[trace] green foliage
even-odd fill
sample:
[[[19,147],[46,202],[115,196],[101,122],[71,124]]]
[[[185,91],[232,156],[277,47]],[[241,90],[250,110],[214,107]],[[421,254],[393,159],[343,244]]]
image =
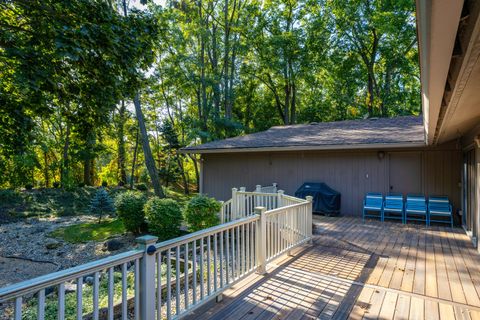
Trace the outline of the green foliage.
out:
[[[126,7],[126,12],[107,1],[69,0],[8,1],[1,5],[0,62],[0,170],[0,188],[21,188],[28,184],[40,187],[58,187],[58,181],[63,189],[74,192],[79,183],[96,186],[106,180],[110,186],[128,183],[149,183],[137,121],[129,105],[135,93],[139,92],[151,147],[163,185],[172,188],[182,187],[185,193],[198,181],[199,159],[178,153],[180,147],[267,129],[277,125],[363,118],[367,116],[389,116],[419,114],[420,108],[418,53],[415,28],[414,2],[407,0],[392,1],[338,0],[278,0],[229,2],[221,5],[210,0],[199,2],[187,0],[178,5],[161,5],[151,2],[140,10]]]
[[[221,208],[221,204],[213,198],[208,197],[203,195],[197,195],[190,200],[187,204],[185,208],[184,213],[185,219],[188,224],[191,231],[196,231],[200,230],[217,225],[219,223],[219,219],[218,214]]]
[[[135,189],[136,189],[140,191],[148,191],[148,188],[146,184],[144,183],[139,183],[135,185]]]
[[[65,294],[65,320],[72,320],[76,319],[77,305],[77,297],[76,292],[69,292]],[[47,296],[45,300],[45,319],[56,319],[58,312],[58,292],[54,291],[52,294]],[[84,318],[93,313],[93,286],[85,284],[82,291],[83,297],[83,312]],[[33,298],[28,300],[24,308],[22,315],[22,320],[37,320],[38,298]],[[108,307],[108,277],[101,277],[99,283],[99,307],[104,308]],[[122,277],[121,272],[114,272],[114,304],[117,305],[122,301]],[[131,299],[134,295],[135,290],[134,285],[135,281],[133,272],[128,272],[126,281],[127,285],[127,299]]]
[[[85,223],[77,224],[65,227],[59,228],[49,234],[49,236],[62,239],[71,243],[82,243],[90,241],[103,241],[114,236],[122,234],[125,232],[125,228],[121,220],[116,219],[114,220],[105,220],[99,223]]]
[[[143,208],[146,202],[146,198],[145,195],[137,191],[127,191],[117,195],[115,199],[115,206],[117,214],[120,218],[124,225],[126,230],[137,234],[141,233],[145,226],[145,216]]]
[[[78,138],[68,144],[74,150],[75,159],[88,163],[98,155],[100,149],[96,147],[97,130],[108,123],[115,105],[126,96],[132,96],[140,87],[142,72],[153,61],[154,53],[151,46],[158,33],[156,21],[148,14],[134,10],[126,17],[117,12],[114,6],[105,1],[75,0],[46,1],[24,1],[6,2],[1,5],[0,18],[2,29],[0,36],[0,103],[2,110],[0,121],[0,152],[10,167],[6,179],[11,186],[19,186],[32,177],[33,169],[39,166],[37,154],[33,150],[41,144],[36,138],[40,122],[52,116],[58,117],[52,126],[64,135],[57,141]],[[65,174],[72,164],[65,157],[62,164]],[[67,124],[70,126],[70,137],[65,137]]]
[[[180,227],[183,219],[180,206],[174,199],[161,199],[157,197],[154,197],[147,201],[144,208],[145,216],[148,226],[149,232],[150,232],[159,237],[160,240],[167,240],[180,235]]]
[[[113,201],[107,191],[103,187],[98,189],[94,196],[92,200],[91,199],[90,209],[92,213],[99,216],[99,220],[100,222],[104,214],[111,214],[115,212],[115,208],[113,202]]]
[[[71,191],[62,189],[36,189],[29,191],[0,190],[0,213],[6,213],[12,216],[17,217],[63,216],[86,215],[91,214],[90,207],[91,198],[95,195],[96,189],[91,187],[77,188]]]
[[[10,189],[3,189],[5,190],[0,190],[0,203],[4,204],[9,203],[13,204],[21,202],[22,200],[21,194],[17,191]]]

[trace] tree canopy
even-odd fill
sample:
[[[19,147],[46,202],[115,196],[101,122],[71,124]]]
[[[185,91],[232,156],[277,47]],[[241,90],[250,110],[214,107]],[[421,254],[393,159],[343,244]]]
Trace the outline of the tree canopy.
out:
[[[198,159],[177,153],[184,146],[264,130],[272,126],[379,116],[386,117],[420,113],[420,90],[414,2],[409,0],[264,0],[168,0],[161,5],[151,2],[133,8],[127,0],[7,0],[0,3],[0,169],[4,173],[0,178],[0,186],[15,188],[27,185],[71,187],[80,184],[109,184],[130,185],[154,182],[157,175],[164,186],[177,185],[188,192],[199,178]]]

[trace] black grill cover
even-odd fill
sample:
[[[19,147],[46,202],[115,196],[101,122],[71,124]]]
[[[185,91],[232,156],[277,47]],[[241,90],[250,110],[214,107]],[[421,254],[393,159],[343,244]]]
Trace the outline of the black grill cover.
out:
[[[324,183],[305,183],[295,192],[295,196],[303,199],[307,196],[313,196],[313,212],[316,212],[330,214],[338,214],[340,211],[341,198],[341,194]]]

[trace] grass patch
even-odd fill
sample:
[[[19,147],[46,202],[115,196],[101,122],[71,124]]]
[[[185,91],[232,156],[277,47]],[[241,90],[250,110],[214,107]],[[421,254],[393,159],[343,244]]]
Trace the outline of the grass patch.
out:
[[[198,194],[194,193],[190,193],[189,195],[185,195],[182,191],[175,190],[171,188],[163,188],[165,189],[165,193],[167,198],[170,198],[178,202],[181,207],[183,207],[190,199],[196,195]]]
[[[125,231],[123,224],[118,218],[113,220],[106,220],[99,223],[82,223],[60,228],[50,233],[49,235],[56,238],[60,238],[68,242],[73,243],[80,243],[90,241],[102,241],[116,235],[123,234]]]
[[[7,215],[14,218],[41,217],[53,217],[70,216],[87,215],[91,214],[90,207],[91,200],[98,188],[87,186],[69,190],[50,188],[27,190],[20,191],[7,189],[0,189],[0,215]],[[166,196],[177,201],[182,208],[195,194],[185,195],[181,189],[170,187],[165,189]],[[113,187],[107,189],[110,195],[113,199],[120,193],[127,191],[125,188]],[[155,196],[151,189],[147,191],[143,191],[147,198]]]

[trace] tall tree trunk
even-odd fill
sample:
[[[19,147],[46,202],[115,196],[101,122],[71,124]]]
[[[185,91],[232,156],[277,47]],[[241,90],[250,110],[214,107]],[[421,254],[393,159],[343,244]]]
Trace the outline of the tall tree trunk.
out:
[[[183,163],[181,158],[177,153],[175,157],[176,157],[177,165],[179,166],[181,173],[183,184],[184,190],[184,192],[187,196],[189,193],[189,188],[187,179]]]
[[[200,76],[201,86],[201,109],[202,107],[201,115],[202,117],[200,118],[201,122],[201,126],[202,130],[206,132],[208,129],[207,124],[209,112],[208,113],[207,96],[207,88],[205,72],[205,40],[203,32],[200,35],[200,66],[201,72]],[[201,0],[198,2],[199,17],[203,25],[203,18],[204,20],[202,8],[203,4]],[[204,138],[202,138],[202,142],[205,142]]]
[[[47,189],[50,185],[49,170],[48,154],[47,151],[43,151],[44,165],[44,172],[45,186]]]
[[[68,121],[67,120],[66,127],[65,140],[63,148],[62,162],[61,179],[60,177],[62,187],[65,187],[69,179],[69,157],[68,157],[70,141],[70,125]]]
[[[287,125],[291,124],[290,123],[290,116],[289,118],[290,112],[290,87],[288,78],[286,78],[285,81],[284,91],[285,95],[284,104],[284,109],[283,113],[285,118],[284,119],[284,123]]]
[[[125,102],[126,101],[122,100],[119,112],[119,119],[117,135],[118,153],[117,157],[118,177],[119,185],[124,185],[127,183],[126,168],[125,161],[126,157],[125,144],[125,139],[124,132],[126,117],[126,109]]]
[[[367,105],[369,117],[373,117],[374,115],[373,110],[374,100],[373,75],[372,75],[369,70],[368,75],[368,100]]]
[[[194,168],[197,185],[196,186],[196,192],[199,193],[200,191],[200,175],[198,166],[198,162],[196,158],[193,156],[189,154],[188,156],[192,161],[194,165]]]
[[[136,135],[134,150],[132,163],[131,172],[130,184],[130,188],[133,189],[134,185],[135,168],[136,166],[137,156],[139,137],[139,131],[137,128]]]
[[[231,107],[229,101],[229,63],[230,41],[230,30],[228,10],[229,2],[228,0],[225,0],[224,9],[224,25],[225,29],[224,38],[224,69],[223,73],[224,79],[223,90],[224,88],[224,102],[225,116],[227,119],[231,119],[232,113]]]
[[[152,153],[149,143],[143,112],[142,112],[139,98],[139,94],[137,93],[134,98],[134,102],[136,114],[140,131],[142,146],[144,154],[145,162],[154,190],[155,194],[160,198],[164,198],[165,196],[163,189],[161,185],[159,176]]]
[[[92,152],[90,151],[94,149],[96,142],[95,134],[92,129],[86,136],[86,157],[84,160],[84,169],[83,180],[84,184],[89,186],[93,185],[94,167],[94,155],[90,153]]]
[[[290,122],[291,124],[295,124],[296,122],[296,86],[294,82],[292,82],[291,89],[291,96],[290,117]]]

